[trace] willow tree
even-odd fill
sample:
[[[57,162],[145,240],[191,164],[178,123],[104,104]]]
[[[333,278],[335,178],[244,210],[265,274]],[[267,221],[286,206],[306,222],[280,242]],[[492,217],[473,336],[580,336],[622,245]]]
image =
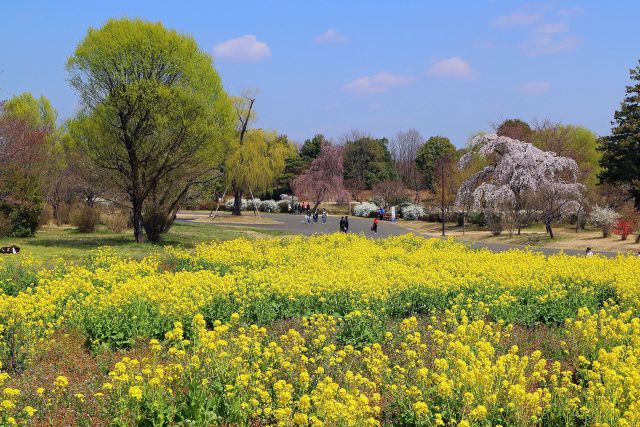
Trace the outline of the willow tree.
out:
[[[222,142],[233,136],[233,111],[231,103],[212,64],[212,58],[199,49],[194,39],[165,28],[162,24],[128,19],[111,19],[100,29],[91,29],[67,62],[71,85],[80,96],[80,111],[69,127],[73,138],[81,149],[95,165],[108,172],[112,186],[126,197],[131,210],[136,241],[141,243],[143,228],[150,240],[157,240],[172,224],[177,210],[190,188],[206,176],[221,153]]]
[[[255,118],[255,112],[253,108],[256,98],[247,93],[234,99],[234,106],[237,118],[236,125],[236,138],[227,144],[225,156],[224,168],[227,185],[231,187],[234,195],[233,215],[241,215],[242,200],[243,194],[253,195],[263,193],[272,189],[285,168],[287,159],[296,155],[295,148],[284,135],[279,135],[275,132],[258,129],[249,129],[249,125]]]
[[[243,138],[242,144],[235,144],[228,155],[225,165],[227,182],[232,186],[234,193],[234,215],[241,215],[241,202],[243,194],[257,195],[268,191],[273,188],[278,178],[284,170],[287,159],[296,153],[294,147],[288,142],[287,138],[272,131],[267,131],[260,129],[247,130]]]

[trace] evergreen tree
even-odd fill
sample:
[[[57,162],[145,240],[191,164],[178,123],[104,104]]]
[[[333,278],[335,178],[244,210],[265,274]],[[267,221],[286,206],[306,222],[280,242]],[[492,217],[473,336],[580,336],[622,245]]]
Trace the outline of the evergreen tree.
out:
[[[600,183],[623,184],[629,185],[631,194],[634,199],[636,208],[640,210],[640,64],[634,69],[630,70],[632,85],[626,87],[626,94],[619,110],[615,112],[612,126],[611,135],[601,138],[601,144],[599,148],[602,152],[601,166],[603,171],[599,174]]]

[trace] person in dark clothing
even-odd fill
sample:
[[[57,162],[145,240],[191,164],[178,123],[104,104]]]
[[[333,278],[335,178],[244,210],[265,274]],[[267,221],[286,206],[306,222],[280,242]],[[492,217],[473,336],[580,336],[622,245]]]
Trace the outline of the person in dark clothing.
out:
[[[309,203],[307,203],[306,208],[306,214],[309,216],[311,216],[310,206]]]
[[[383,220],[384,218],[384,216],[385,212],[384,207],[380,207],[379,210],[379,220]]]
[[[314,224],[317,224],[318,220],[318,213],[316,209],[313,214],[313,220]]]
[[[349,229],[349,227],[348,216],[345,216],[344,223],[344,232],[347,233]]]
[[[341,217],[339,223],[340,232],[344,232],[344,217]]]

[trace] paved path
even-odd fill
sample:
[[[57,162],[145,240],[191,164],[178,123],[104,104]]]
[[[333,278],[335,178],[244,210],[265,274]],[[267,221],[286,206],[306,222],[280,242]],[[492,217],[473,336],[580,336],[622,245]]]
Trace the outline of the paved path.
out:
[[[283,231],[293,234],[312,235],[318,233],[331,233],[339,231],[339,216],[329,216],[326,225],[321,224],[321,218],[317,224],[307,224],[304,215],[276,214],[269,214],[261,213],[261,215],[279,222],[279,224],[242,224],[224,223],[224,217],[214,223],[216,224],[255,229],[267,229]],[[431,238],[440,238],[440,236],[424,233],[413,232],[388,221],[380,221],[378,228],[378,233],[374,234],[370,229],[373,220],[349,216],[349,222],[350,226],[349,233],[362,233],[368,237],[375,238],[381,238],[411,233]],[[495,243],[482,243],[474,242],[469,245],[476,248],[485,248],[495,252],[500,252],[512,249],[524,249],[524,246]],[[560,249],[542,247],[531,250],[548,255],[560,253]],[[584,250],[564,249],[563,252],[569,255],[584,255]],[[617,256],[618,252],[596,252],[609,257]],[[179,222],[190,222],[188,213],[184,213],[183,218]]]

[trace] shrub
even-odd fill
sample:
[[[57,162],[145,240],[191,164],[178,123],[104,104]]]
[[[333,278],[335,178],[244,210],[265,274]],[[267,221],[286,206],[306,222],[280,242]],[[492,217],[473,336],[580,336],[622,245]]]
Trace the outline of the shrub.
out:
[[[72,213],[72,223],[77,227],[79,232],[84,233],[90,233],[94,232],[100,220],[100,211],[97,207],[89,206],[84,206]]]
[[[278,207],[278,212],[283,213],[288,213],[289,211],[289,206],[290,206],[289,202],[285,200],[282,200],[277,203]]]
[[[467,213],[467,222],[473,224],[477,225],[479,227],[485,227],[487,224],[486,217],[483,211],[473,211]]]
[[[279,211],[279,207],[278,203],[274,200],[265,200],[260,203],[260,211],[265,212],[274,213],[278,211]]]
[[[632,234],[633,230],[633,225],[631,221],[626,219],[620,218],[616,223],[613,228],[613,234],[621,236],[621,240],[627,240],[627,237]]]
[[[250,211],[254,211],[254,209],[255,209],[259,210],[261,205],[261,200],[258,198],[252,198],[254,199],[249,199],[245,202],[247,203],[245,210]]]
[[[115,210],[102,216],[107,229],[114,233],[121,233],[126,230],[129,223],[129,216],[130,216],[127,212],[120,210]]]
[[[42,209],[42,205],[39,203],[29,203],[16,205],[5,202],[0,204],[0,213],[9,219],[11,225],[10,230],[7,234],[14,237],[29,237],[34,235],[39,225],[40,216]]]
[[[486,218],[487,226],[493,235],[496,236],[500,235],[502,232],[504,227],[504,223],[503,219],[501,215],[497,213],[492,212],[486,214]]]
[[[415,204],[409,203],[411,204],[401,205],[401,215],[403,219],[408,220],[417,220],[425,215],[425,209],[421,205]]]
[[[2,213],[0,213],[0,236],[6,236],[10,234],[12,230],[12,225],[11,221],[9,217]]]
[[[373,203],[367,202],[363,202],[354,206],[353,211],[355,216],[362,217],[369,217],[376,214],[378,211],[378,206]]]
[[[224,209],[228,211],[232,211],[233,209],[234,203],[234,199],[232,198],[227,200],[224,204]],[[246,210],[248,205],[247,204],[247,200],[243,198],[242,200],[241,198],[241,210]]]
[[[608,237],[610,233],[611,228],[619,217],[619,215],[616,211],[609,207],[596,205],[592,210],[590,216],[590,223],[594,226],[600,228],[602,231],[603,237]]]

